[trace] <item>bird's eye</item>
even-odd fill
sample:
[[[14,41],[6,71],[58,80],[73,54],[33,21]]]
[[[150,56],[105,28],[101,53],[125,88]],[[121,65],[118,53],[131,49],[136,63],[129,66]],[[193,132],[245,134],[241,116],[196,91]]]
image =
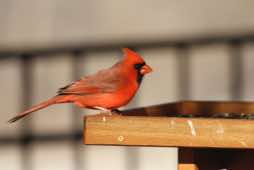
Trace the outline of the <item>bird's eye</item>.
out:
[[[146,64],[144,63],[139,63],[134,65],[135,69],[139,70]]]

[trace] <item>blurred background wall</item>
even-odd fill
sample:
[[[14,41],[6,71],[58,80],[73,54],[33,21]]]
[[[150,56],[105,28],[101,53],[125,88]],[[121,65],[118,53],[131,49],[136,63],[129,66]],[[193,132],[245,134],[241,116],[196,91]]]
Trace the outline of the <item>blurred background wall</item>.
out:
[[[142,106],[187,99],[200,100],[253,100],[254,96],[252,89],[254,84],[253,71],[254,57],[253,31],[254,25],[254,1],[250,0],[239,1],[235,0],[211,1],[205,0],[183,1],[169,0],[147,1],[143,0],[137,1],[97,0],[90,1],[30,0],[25,1],[11,0],[6,1],[0,0],[0,75],[1,79],[0,98],[1,107],[0,140],[0,168],[7,170],[53,170],[57,169],[68,170],[79,170],[83,169],[92,170],[102,169],[119,170],[129,170],[176,169],[177,161],[177,148],[150,148],[90,146],[84,146],[81,141],[82,119],[83,114],[95,113],[93,111],[76,109],[69,105],[59,105],[40,111],[23,121],[10,125],[5,123],[11,116],[29,106],[54,95],[57,89],[69,83],[82,75],[92,73],[101,68],[109,67],[121,57],[121,47],[126,46],[133,47],[144,56],[148,63],[154,68],[154,72],[146,77],[138,94],[128,107]],[[59,49],[52,54],[50,49]]]

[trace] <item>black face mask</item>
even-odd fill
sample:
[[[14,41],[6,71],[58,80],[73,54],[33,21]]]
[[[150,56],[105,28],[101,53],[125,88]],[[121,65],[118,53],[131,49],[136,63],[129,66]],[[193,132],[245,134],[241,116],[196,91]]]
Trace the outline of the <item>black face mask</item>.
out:
[[[140,72],[142,68],[145,64],[146,63],[138,63],[134,65],[134,67],[137,71],[137,81],[139,85],[142,81],[143,77],[143,76]]]

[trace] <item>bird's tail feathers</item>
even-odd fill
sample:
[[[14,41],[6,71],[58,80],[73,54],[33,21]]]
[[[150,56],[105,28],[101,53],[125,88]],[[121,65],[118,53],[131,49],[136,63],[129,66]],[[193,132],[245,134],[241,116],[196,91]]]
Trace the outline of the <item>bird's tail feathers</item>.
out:
[[[44,108],[53,104],[58,103],[58,97],[60,96],[56,96],[52,98],[39,104],[34,106],[27,110],[18,114],[18,115],[14,117],[7,121],[10,123],[16,122],[18,120],[30,114],[31,113]]]

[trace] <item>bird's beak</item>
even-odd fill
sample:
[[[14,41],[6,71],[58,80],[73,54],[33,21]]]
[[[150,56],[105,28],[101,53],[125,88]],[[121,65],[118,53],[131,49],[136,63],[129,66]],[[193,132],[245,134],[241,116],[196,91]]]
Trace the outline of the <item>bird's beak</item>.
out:
[[[140,71],[141,74],[144,75],[149,73],[153,71],[151,67],[149,65],[146,65],[142,66],[142,67]]]

